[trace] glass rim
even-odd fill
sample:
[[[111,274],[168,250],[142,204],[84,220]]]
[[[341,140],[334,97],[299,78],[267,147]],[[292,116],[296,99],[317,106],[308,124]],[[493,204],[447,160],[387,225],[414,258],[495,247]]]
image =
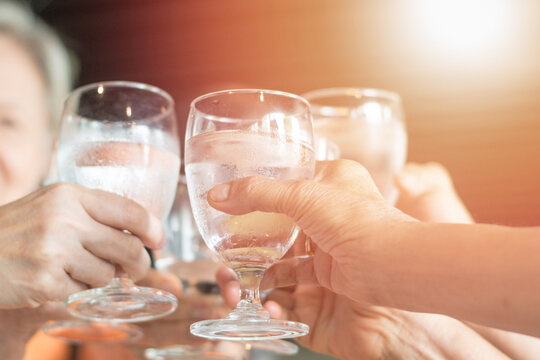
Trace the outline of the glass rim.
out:
[[[167,103],[166,111],[151,117],[143,119],[135,119],[132,121],[146,121],[151,119],[164,117],[167,116],[174,111],[175,103],[173,97],[166,91],[156,86],[141,82],[122,80],[111,80],[107,81],[94,82],[78,87],[69,93],[65,101],[65,107],[67,108],[69,104],[81,94],[89,89],[103,87],[123,87],[144,90],[159,95],[166,99]],[[93,121],[99,121],[94,119]]]
[[[246,119],[219,116],[213,115],[197,109],[196,104],[201,101],[218,95],[231,94],[251,94],[260,93],[283,96],[289,98],[299,101],[305,105],[311,115],[311,105],[308,100],[303,97],[299,95],[287,92],[276,90],[260,89],[256,89],[246,88],[244,89],[233,89],[223,90],[207,93],[199,96],[192,100],[190,105],[190,109],[211,119],[223,122],[227,122],[246,121]]]
[[[392,91],[381,89],[376,88],[362,87],[332,87],[330,88],[324,88],[312,90],[300,95],[309,101],[310,98],[315,98],[340,95],[345,96],[353,96],[359,98],[364,96],[367,97],[376,97],[380,98],[394,101],[401,102],[401,96],[397,93]]]
[[[349,115],[351,109],[355,109],[359,106],[337,106],[313,103],[315,100],[333,96],[352,97],[359,99],[366,97],[377,98],[394,102],[400,105],[402,104],[401,96],[398,93],[387,90],[367,87],[332,87],[330,88],[326,88],[316,89],[302,94],[301,96],[310,102],[311,108],[318,114],[328,116],[345,116]]]

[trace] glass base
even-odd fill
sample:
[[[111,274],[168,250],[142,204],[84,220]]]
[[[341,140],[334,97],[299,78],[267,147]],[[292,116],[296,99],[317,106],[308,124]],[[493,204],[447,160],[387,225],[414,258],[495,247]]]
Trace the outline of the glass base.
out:
[[[95,342],[134,342],[141,338],[143,333],[139,327],[133,325],[123,324],[117,324],[108,322],[102,323],[86,321],[75,321],[61,321],[48,323],[42,327],[42,331],[49,336],[63,340],[70,343]]]
[[[266,341],[255,341],[246,343],[246,348],[256,350],[275,353],[285,355],[294,355],[298,353],[299,347],[295,344],[291,342],[283,340],[268,340]]]
[[[159,348],[149,348],[145,350],[145,357],[149,360],[173,360],[177,359],[220,360],[237,360],[245,357],[243,355],[251,350],[255,350],[284,355],[294,355],[298,353],[299,347],[293,343],[283,340],[266,340],[268,341],[238,342],[213,342],[197,346],[193,345],[176,345]]]
[[[149,348],[145,350],[145,358],[149,360],[160,360],[179,359],[183,359],[204,358],[204,349],[200,347],[185,345],[178,345],[162,348]]]
[[[222,342],[215,344],[207,344],[199,346],[181,345],[177,345],[160,348],[150,348],[145,350],[145,358],[149,360],[175,360],[179,359],[192,360],[240,360],[244,358],[245,350],[238,344],[234,347],[221,346]]]
[[[65,302],[67,309],[73,316],[87,320],[96,321],[131,322],[139,322],[151,320],[168,315],[176,309],[178,302],[175,296],[168,292],[147,287],[129,286],[110,286],[101,288],[91,289],[73,294]]]
[[[270,340],[299,337],[309,334],[309,326],[299,322],[285,321],[273,319],[226,319],[208,320],[197,322],[191,325],[190,330],[193,335],[215,340],[240,341],[249,341]]]

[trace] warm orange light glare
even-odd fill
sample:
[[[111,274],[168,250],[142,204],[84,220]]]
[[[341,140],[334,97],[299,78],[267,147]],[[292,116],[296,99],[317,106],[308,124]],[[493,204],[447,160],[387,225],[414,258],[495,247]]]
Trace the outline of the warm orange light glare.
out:
[[[420,14],[424,32],[430,37],[433,44],[455,55],[469,54],[489,52],[498,47],[509,30],[509,8],[511,4],[504,0],[432,0],[424,2]]]

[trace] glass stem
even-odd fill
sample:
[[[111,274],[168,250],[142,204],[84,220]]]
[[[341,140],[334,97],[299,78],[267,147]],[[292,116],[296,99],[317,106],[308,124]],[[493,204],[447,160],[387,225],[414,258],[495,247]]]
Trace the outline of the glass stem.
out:
[[[127,277],[123,276],[121,277],[116,277],[112,278],[107,287],[118,288],[123,288],[135,286],[132,280]]]
[[[235,270],[240,286],[240,299],[235,310],[230,313],[229,318],[233,319],[238,318],[244,318],[242,319],[250,318],[263,320],[271,318],[270,317],[269,313],[263,308],[260,300],[259,291],[260,283],[264,274],[264,270],[258,269],[249,269],[244,268]]]
[[[129,279],[128,275],[119,265],[115,265],[115,275],[111,280],[107,286],[107,287],[118,288],[123,288],[130,287],[134,286],[133,280]]]

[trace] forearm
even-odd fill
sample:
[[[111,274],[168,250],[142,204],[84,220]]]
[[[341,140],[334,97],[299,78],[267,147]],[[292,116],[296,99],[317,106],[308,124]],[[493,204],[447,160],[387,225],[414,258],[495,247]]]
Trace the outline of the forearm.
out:
[[[537,359],[540,352],[540,339],[530,336],[477,325],[471,323],[467,323],[468,326],[512,359],[521,360],[529,360]]]
[[[381,296],[377,299],[381,305],[390,306],[412,311],[440,313],[489,326],[540,336],[540,267],[537,259],[540,253],[540,230],[536,228],[525,228],[519,229],[489,225],[461,225],[411,222],[402,223],[378,235],[385,239],[375,239],[369,250],[371,256],[366,268],[371,278],[371,284]]]
[[[401,359],[406,358],[415,359],[509,359],[507,356],[477,333],[461,322],[445,316],[433,314],[412,313],[401,311],[402,326],[397,333],[393,342],[386,349],[383,359]]]

